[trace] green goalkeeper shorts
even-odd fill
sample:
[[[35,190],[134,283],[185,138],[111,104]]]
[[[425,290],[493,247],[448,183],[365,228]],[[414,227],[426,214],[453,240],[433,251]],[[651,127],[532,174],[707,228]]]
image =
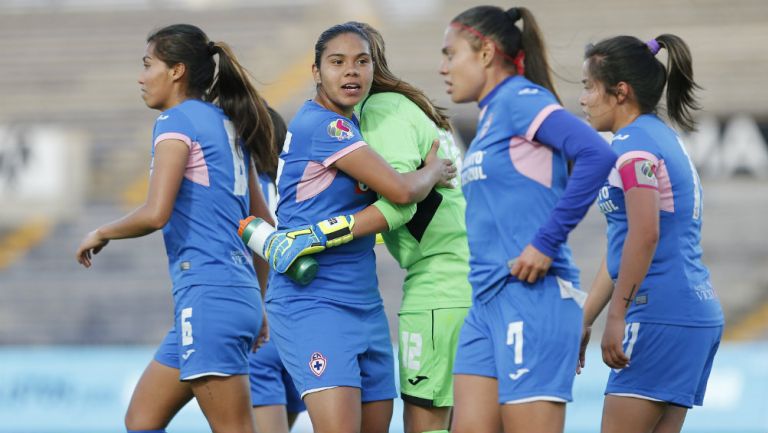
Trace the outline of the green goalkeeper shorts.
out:
[[[445,308],[445,309],[399,312],[399,349],[398,353],[401,397],[406,402],[424,407],[453,407],[453,364],[460,331],[469,308]]]

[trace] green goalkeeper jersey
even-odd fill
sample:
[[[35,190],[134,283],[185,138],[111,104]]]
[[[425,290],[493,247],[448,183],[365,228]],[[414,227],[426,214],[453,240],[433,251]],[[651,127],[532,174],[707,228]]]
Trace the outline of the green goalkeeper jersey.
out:
[[[461,183],[458,177],[454,181],[455,188],[435,188],[420,204],[396,205],[381,197],[374,204],[387,220],[389,231],[382,234],[389,251],[407,273],[403,287],[402,312],[443,308],[467,307],[471,306],[471,287],[467,279],[469,268],[469,254],[465,222],[465,201],[460,187]],[[363,137],[368,144],[399,172],[403,173],[416,170],[422,165],[434,139],[440,139],[439,157],[452,159],[460,171],[460,153],[450,132],[440,129],[417,105],[399,93],[387,92],[371,95],[356,107]]]

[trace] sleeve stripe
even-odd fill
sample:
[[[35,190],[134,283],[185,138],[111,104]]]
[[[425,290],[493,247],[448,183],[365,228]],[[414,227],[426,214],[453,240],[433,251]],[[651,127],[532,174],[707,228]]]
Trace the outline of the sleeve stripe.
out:
[[[553,112],[564,108],[558,104],[550,104],[542,109],[536,116],[529,126],[527,131],[525,137],[528,141],[533,141],[535,135],[537,131],[540,127],[546,118]]]
[[[645,151],[629,151],[619,156],[616,162],[616,167],[619,168],[624,164],[629,161],[633,159],[639,159],[648,160],[652,162],[654,166],[657,166],[659,161],[657,157],[653,154],[649,152]]]
[[[158,143],[165,140],[179,140],[183,142],[191,149],[192,147],[192,140],[187,135],[180,133],[163,133],[158,136],[153,143],[153,147],[157,146]]]
[[[327,158],[321,163],[325,168],[329,167],[338,160],[355,150],[367,145],[367,143],[361,140],[346,147],[338,151]]]

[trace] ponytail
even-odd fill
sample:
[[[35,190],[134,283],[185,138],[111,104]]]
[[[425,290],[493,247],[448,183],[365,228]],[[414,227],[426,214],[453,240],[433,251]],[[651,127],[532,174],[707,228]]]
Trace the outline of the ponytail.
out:
[[[249,74],[236,58],[227,43],[217,42],[212,45],[212,50],[219,55],[219,67],[213,83],[205,99],[220,106],[224,112],[234,124],[237,134],[251,152],[256,167],[259,172],[272,173],[276,171],[277,155],[276,148],[273,143],[273,126],[266,102],[262,99],[249,79]]]
[[[542,35],[538,25],[532,13],[526,7],[512,8],[518,10],[523,23],[523,27],[521,41],[521,48],[525,54],[525,77],[531,81],[548,89],[559,101],[559,97],[556,91],[551,77],[550,68],[548,64],[546,50]]]
[[[655,38],[659,45],[668,51],[666,102],[668,115],[670,119],[686,131],[694,130],[695,123],[691,112],[701,108],[694,94],[694,90],[701,89],[699,85],[695,83],[693,79],[692,58],[687,44],[680,37],[670,34],[663,34]]]
[[[170,67],[180,63],[185,64],[188,75],[187,90],[189,96],[218,104],[233,123],[238,136],[250,151],[257,169],[262,172],[269,172],[274,170],[277,158],[275,148],[272,143],[272,124],[264,102],[249,80],[247,71],[241,66],[226,43],[210,41],[207,35],[197,26],[186,24],[175,24],[156,30],[148,36],[147,43],[154,43],[157,56]],[[219,69],[216,75],[215,54],[219,54]]]
[[[691,53],[684,41],[675,35],[664,34],[645,43],[633,36],[616,36],[587,47],[585,58],[588,62],[589,75],[595,80],[602,83],[609,92],[615,92],[616,86],[620,81],[631,85],[641,113],[655,113],[666,85],[666,99],[668,118],[683,130],[690,131],[694,129],[695,123],[691,112],[700,109],[694,94],[695,89],[701,89],[693,80]],[[668,64],[667,68],[655,56],[661,47],[668,51]]]
[[[559,100],[551,75],[551,70],[548,64],[546,50],[540,30],[532,13],[526,7],[515,7],[505,11],[498,7],[492,6],[479,6],[468,9],[457,16],[450,23],[463,32],[475,50],[479,49],[484,39],[491,39],[507,65],[515,69],[516,73],[524,76],[531,81],[547,89]],[[522,32],[515,24],[522,19]]]

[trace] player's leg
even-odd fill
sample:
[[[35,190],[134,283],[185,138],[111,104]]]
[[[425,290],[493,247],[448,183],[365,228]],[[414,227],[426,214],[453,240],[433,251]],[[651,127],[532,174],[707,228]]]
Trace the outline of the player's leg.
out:
[[[193,396],[190,385],[179,380],[179,370],[162,364],[153,359],[143,373],[133,392],[125,418],[125,426],[128,431],[164,430],[175,415]]]
[[[540,433],[558,433],[563,432],[565,417],[565,403],[539,400],[527,403],[502,405],[501,410],[504,428],[504,433],[542,432]]]
[[[299,397],[296,393],[290,378],[285,371],[274,342],[266,342],[255,352],[249,353],[249,373],[251,397],[254,418],[257,432],[262,433],[289,433],[291,423],[286,405],[288,400],[288,385],[295,395],[291,397],[298,399],[302,411],[304,409]]]
[[[393,399],[386,400],[366,402],[362,404],[361,422],[360,433],[388,433],[393,411]]]
[[[364,307],[357,304],[345,304],[331,300],[316,298],[272,299],[267,305],[270,322],[271,338],[279,350],[284,365],[304,400],[315,432],[320,433],[327,432],[359,432],[362,414],[360,359],[367,348],[367,339],[365,319],[360,317],[359,309]],[[390,365],[390,376],[393,369]]]
[[[708,378],[721,335],[722,327],[693,327],[635,322],[626,324],[624,351],[631,357],[630,365],[620,370],[612,370],[607,385],[603,416],[603,432],[675,432],[681,429],[688,408],[702,404]]]
[[[672,405],[668,405],[665,410],[661,418],[653,430],[653,433],[680,433],[686,417],[688,409],[684,407]]]
[[[499,433],[502,428],[499,404],[496,362],[491,333],[486,322],[488,318],[488,304],[475,303],[470,309],[460,333],[454,366],[454,402],[451,432],[456,433]]]
[[[499,433],[502,429],[500,410],[498,399],[498,383],[495,378],[483,376],[463,374],[455,374],[454,379],[454,399],[453,418],[451,428],[451,433]]]
[[[175,296],[182,334],[180,339],[181,355],[181,378],[189,383],[200,407],[214,433],[251,433],[255,431],[250,397],[248,356],[261,326],[261,298],[257,288],[237,287],[193,286],[188,290]]]
[[[601,433],[650,433],[658,423],[666,409],[666,403],[639,398],[625,396],[611,395],[606,395],[604,405],[601,427]]]
[[[213,432],[218,433],[255,433],[250,402],[250,394],[248,384],[248,376],[242,374],[224,377],[216,376],[206,376],[190,381],[191,387],[203,413],[206,417]]]
[[[382,304],[374,304],[358,310],[362,326],[361,331],[366,335],[366,350],[359,358],[359,362],[361,377],[361,397],[362,405],[361,432],[368,433],[388,433],[393,411],[393,399],[397,397],[394,368],[395,363],[387,318]]]
[[[447,431],[450,423],[450,419],[452,411],[452,407],[423,407],[404,400],[403,420],[405,433],[416,433],[440,431]]]
[[[361,424],[361,410],[360,389],[355,387],[338,386],[333,388],[316,391],[305,395],[304,399],[312,424],[314,433],[355,433],[360,432]]]
[[[574,376],[574,366],[577,362],[582,319],[582,310],[576,299],[575,289],[569,284],[551,275],[533,284],[509,283],[497,296],[489,314],[489,324],[493,338],[499,384],[499,399],[505,433],[539,432],[544,433],[561,433],[564,428],[566,402],[571,401]]]
[[[460,331],[469,308],[446,308],[434,310],[411,312],[401,312],[399,319],[400,339],[401,352],[399,358],[401,393],[404,403],[403,419],[406,433],[446,431],[449,426],[453,403],[453,366]]]
[[[257,433],[287,433],[290,429],[289,419],[284,405],[267,405],[263,406],[253,406],[253,412]]]

